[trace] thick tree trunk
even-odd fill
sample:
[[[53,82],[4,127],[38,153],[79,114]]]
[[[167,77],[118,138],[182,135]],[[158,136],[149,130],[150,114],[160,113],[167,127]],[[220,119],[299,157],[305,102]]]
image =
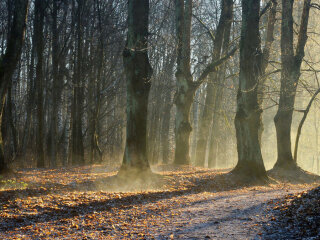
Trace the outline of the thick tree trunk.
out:
[[[2,119],[4,104],[9,85],[16,66],[20,58],[24,35],[28,6],[28,0],[14,0],[14,6],[13,21],[10,27],[9,35],[7,41],[7,46],[5,54],[2,57],[0,61],[0,128],[1,130]],[[5,162],[3,144],[2,134],[0,130],[0,173],[5,173],[8,169],[7,163]]]
[[[126,76],[127,104],[127,123],[125,152],[124,153],[123,161],[120,172],[133,171],[147,171],[151,169],[147,158],[147,148],[146,144],[147,136],[147,117],[148,97],[151,84],[150,81],[152,73],[152,69],[148,57],[148,26],[149,4],[149,0],[128,0],[128,29],[126,45],[123,54],[124,67]]]
[[[257,86],[261,73],[262,56],[260,39],[259,24],[260,0],[242,0],[242,22],[240,46],[240,64],[239,87],[237,97],[237,110],[235,118],[235,123],[237,142],[238,162],[233,172],[249,178],[266,180],[267,176],[261,153],[258,134],[260,126],[260,121],[262,110],[258,104],[257,91]]]
[[[296,91],[300,75],[300,69],[303,57],[304,57],[304,49],[307,39],[307,31],[310,6],[310,0],[305,0],[301,19],[300,28],[296,50],[294,55],[293,36],[293,18],[292,14],[293,10],[293,1],[289,0],[282,0],[282,13],[281,36],[281,58],[282,62],[281,81],[279,107],[276,115],[274,119],[276,129],[278,157],[274,169],[278,168],[283,169],[294,169],[298,167],[292,156],[291,143],[291,128],[295,99]]]

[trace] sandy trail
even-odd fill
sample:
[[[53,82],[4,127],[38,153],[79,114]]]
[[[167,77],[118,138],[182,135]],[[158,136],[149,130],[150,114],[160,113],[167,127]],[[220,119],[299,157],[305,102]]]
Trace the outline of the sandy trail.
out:
[[[268,213],[268,208],[273,207],[268,202],[283,198],[285,195],[300,192],[307,189],[304,187],[293,189],[251,188],[244,190],[239,190],[216,193],[207,193],[209,192],[178,197],[176,200],[181,203],[181,207],[173,210],[173,217],[170,225],[165,234],[155,234],[155,239],[168,239],[168,237],[174,239],[261,239],[260,234],[262,230],[262,225],[267,224],[271,217]]]

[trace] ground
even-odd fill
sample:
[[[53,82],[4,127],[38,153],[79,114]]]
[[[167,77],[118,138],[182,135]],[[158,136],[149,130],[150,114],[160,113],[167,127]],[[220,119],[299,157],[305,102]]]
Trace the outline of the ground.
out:
[[[116,178],[114,169],[103,166],[92,166],[75,168],[48,170],[31,169],[18,171],[16,175],[8,179],[3,179],[0,194],[0,239],[263,239],[267,236],[264,231],[274,222],[274,214],[273,209],[289,194],[294,194],[313,188],[316,184],[299,184],[279,183],[266,186],[256,186],[241,184],[226,171],[219,171],[196,168],[180,168],[164,166],[154,170],[160,174],[135,182]]]

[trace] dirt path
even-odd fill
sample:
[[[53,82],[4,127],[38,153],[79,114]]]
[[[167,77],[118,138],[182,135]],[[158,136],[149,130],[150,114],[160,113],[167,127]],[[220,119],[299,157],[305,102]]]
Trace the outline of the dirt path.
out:
[[[177,198],[176,200],[180,202],[182,206],[180,208],[173,210],[173,217],[166,234],[160,235],[155,233],[156,239],[168,239],[168,236],[174,239],[261,239],[259,234],[262,230],[262,225],[271,220],[267,213],[267,209],[273,206],[267,203],[282,198],[287,194],[300,192],[307,189],[302,187],[293,190],[281,189],[259,189],[253,188],[246,190],[240,190],[217,193],[204,193],[191,195]]]

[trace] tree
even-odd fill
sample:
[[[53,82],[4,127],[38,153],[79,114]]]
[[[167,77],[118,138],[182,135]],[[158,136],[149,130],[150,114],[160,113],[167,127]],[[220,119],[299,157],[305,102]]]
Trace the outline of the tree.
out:
[[[282,0],[282,12],[281,35],[281,61],[282,65],[280,95],[278,111],[274,119],[276,129],[277,141],[277,147],[278,157],[274,169],[296,169],[297,166],[292,155],[291,146],[291,128],[296,92],[299,79],[301,72],[301,65],[304,55],[304,48],[307,41],[307,33],[310,5],[311,0],[305,0],[301,19],[297,45],[295,53],[294,52],[293,29],[293,18],[292,14],[293,10],[293,0]]]
[[[212,108],[215,104],[215,97],[217,93],[215,90],[216,85],[215,87],[214,83],[218,81],[219,75],[219,71],[210,75],[208,84],[207,89],[207,95],[205,100],[205,104],[201,119],[200,120],[198,138],[196,150],[196,165],[199,166],[204,167],[206,151],[209,135],[208,129],[209,129],[212,122],[213,115],[212,112]],[[233,0],[222,0],[221,3],[221,13],[214,40],[213,55],[213,59],[220,59],[222,51],[222,46],[225,45],[227,50],[229,46],[230,29],[233,13]],[[225,40],[225,34],[228,35],[227,36]],[[224,51],[224,55],[228,52]],[[213,156],[209,156],[210,159]]]
[[[43,38],[44,14],[45,9],[44,6],[45,3],[44,0],[35,0],[35,8],[34,31],[34,37],[36,49],[36,57],[37,61],[36,66],[36,78],[37,100],[37,117],[38,121],[37,138],[37,167],[41,168],[45,166],[44,151],[44,147],[43,143],[44,135],[43,123],[44,119],[43,108],[43,90],[44,92],[43,85],[43,60],[44,42]]]
[[[84,12],[86,0],[77,0],[78,5],[77,7],[76,20],[77,24],[76,31],[76,50],[77,54],[74,74],[73,79],[73,92],[72,115],[72,133],[71,140],[72,138],[71,153],[71,161],[73,165],[78,164],[82,165],[85,163],[84,154],[83,132],[82,128],[83,124],[82,120],[83,114],[83,106],[84,96],[83,91],[84,91],[83,60],[83,50],[84,52],[83,43],[83,24]]]
[[[299,140],[300,138],[303,125],[307,117],[311,107],[318,94],[320,93],[320,88],[318,88],[309,101],[309,102],[305,110],[303,110],[303,116],[299,124],[297,133],[295,142],[294,155],[294,162],[297,163],[298,153],[298,148]]]
[[[217,85],[215,90],[214,99],[213,111],[211,113],[212,117],[211,126],[211,140],[209,136],[208,140],[210,140],[208,145],[209,149],[208,168],[212,168],[217,166],[218,142],[219,132],[221,132],[219,121],[221,117],[221,113],[220,112],[224,94],[224,88],[222,84],[225,79],[226,71],[227,67],[225,62],[219,70],[216,76],[217,77],[216,81]],[[228,1],[228,10],[226,15],[227,23],[224,30],[223,40],[222,53],[224,56],[230,48],[230,37],[232,24],[233,14],[233,4]],[[222,159],[222,161],[226,162],[226,159]]]
[[[262,106],[265,94],[266,89],[265,88],[266,78],[267,80],[266,74],[266,70],[268,66],[270,57],[271,47],[274,40],[274,29],[276,20],[277,0],[270,0],[270,5],[266,4],[265,8],[270,7],[268,18],[266,33],[266,37],[262,58],[262,77],[259,82],[258,85],[258,102],[262,109]],[[263,125],[262,118],[260,118],[259,140],[261,146],[261,143],[262,135],[264,127]],[[263,11],[262,9],[261,14]]]
[[[177,37],[177,68],[176,72],[177,86],[177,92],[175,98],[176,111],[175,130],[175,136],[176,146],[174,164],[190,164],[189,147],[189,140],[192,129],[190,122],[190,110],[195,92],[198,86],[193,81],[190,68],[190,43],[191,29],[192,7],[192,0],[175,0],[176,29]]]
[[[50,146],[47,147],[50,149],[50,165],[55,168],[57,160],[57,151],[58,137],[57,139],[58,131],[58,111],[62,88],[62,78],[59,72],[59,65],[61,61],[59,55],[61,55],[61,48],[59,44],[59,39],[58,22],[57,17],[58,19],[58,12],[59,10],[58,1],[54,0],[52,2],[52,14],[51,12],[52,20],[51,26],[52,50],[52,76],[53,80],[52,87],[52,111],[51,115],[50,136]]]
[[[22,46],[23,45],[24,35],[26,25],[26,21],[28,9],[28,0],[15,0],[14,3],[13,19],[8,36],[6,49],[5,54],[1,56],[0,63],[0,117],[0,129],[1,129],[3,109],[6,96],[10,82],[15,70],[17,64],[20,58]],[[3,144],[2,134],[0,130],[0,173],[5,173],[8,169],[7,163],[5,162]]]
[[[180,165],[190,163],[189,147],[190,132],[191,134],[192,128],[190,122],[190,112],[196,90],[200,86],[210,73],[215,72],[219,66],[232,56],[235,52],[236,48],[233,49],[224,56],[218,59],[214,59],[207,65],[201,73],[198,79],[194,80],[190,68],[190,56],[191,52],[190,48],[191,30],[192,8],[192,0],[175,0],[175,8],[177,44],[177,68],[176,72],[177,90],[175,97],[176,112],[175,129],[175,138],[176,146],[174,163]]]
[[[126,106],[127,118],[126,142],[124,155],[120,173],[123,172],[136,170],[140,172],[150,170],[149,162],[147,158],[147,148],[146,144],[147,134],[147,115],[148,97],[151,84],[150,81],[152,73],[152,69],[148,57],[148,28],[149,6],[149,0],[128,0],[128,28],[126,44],[123,54],[124,69],[126,76],[126,84],[127,102]]]
[[[242,0],[242,21],[240,45],[240,65],[239,86],[237,96],[237,110],[235,118],[235,123],[237,143],[238,159],[238,163],[232,172],[248,178],[259,179],[263,181],[267,180],[267,175],[263,161],[260,147],[258,134],[260,127],[260,120],[262,112],[261,106],[259,105],[257,93],[259,81],[261,77],[262,60],[262,56],[259,27],[260,0]]]

